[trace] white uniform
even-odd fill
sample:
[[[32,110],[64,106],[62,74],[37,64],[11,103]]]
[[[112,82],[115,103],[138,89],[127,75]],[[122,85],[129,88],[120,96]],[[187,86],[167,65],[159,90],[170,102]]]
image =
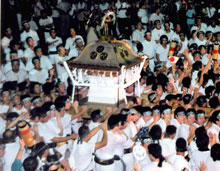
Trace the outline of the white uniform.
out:
[[[167,62],[168,60],[169,45],[168,44],[166,48],[161,47],[163,46],[161,45],[159,45],[156,50],[156,54],[159,54],[159,58],[161,62]]]
[[[220,161],[219,160],[217,161],[213,161],[213,159],[209,156],[206,162],[206,171],[219,171],[220,165]]]
[[[25,49],[24,53],[24,57],[28,59],[28,62],[30,60],[31,61],[34,56],[35,58],[35,54],[33,50],[32,51],[29,47]]]
[[[11,171],[11,167],[14,161],[19,150],[19,146],[20,148],[18,141],[17,141],[13,143],[10,143],[6,144],[5,153],[3,157],[3,159],[5,162],[4,167],[3,165],[3,170],[6,171]]]
[[[155,29],[152,30],[152,40],[156,41],[154,40],[160,40],[160,37],[165,34],[164,30],[162,28],[159,30],[155,28]]]
[[[77,167],[77,171],[89,171],[93,169],[94,169],[93,153],[95,152],[95,143],[89,143],[82,141],[82,143],[77,140],[79,139],[75,140],[73,147],[73,152],[72,150],[71,156],[73,157],[75,164],[76,169]]]
[[[29,32],[23,31],[20,36],[21,43],[22,42],[24,42],[24,47],[28,48],[26,47],[28,47],[26,42],[26,38],[28,37],[32,37],[35,43],[35,47],[36,46],[38,41],[39,41],[39,37],[36,31],[34,31],[30,29]]]
[[[5,74],[9,72],[10,71],[12,71],[12,66],[11,62],[8,62],[8,63],[4,65],[3,70]],[[23,62],[20,61],[19,71],[20,70],[25,70],[25,64],[24,66]]]
[[[190,159],[190,163],[192,170],[194,170],[199,171],[199,167],[201,162],[206,162],[208,158],[210,155],[210,151],[193,151]]]
[[[138,17],[142,18],[141,19],[141,21],[143,24],[147,24],[148,22],[148,17],[146,9],[139,9],[138,11],[138,15],[137,13]]]
[[[48,78],[48,71],[47,71],[44,69],[43,69],[40,71],[39,71],[35,69],[34,69],[30,72],[29,73],[29,80],[33,82],[40,82],[38,83],[42,84],[46,83],[46,81]]]
[[[132,36],[132,40],[135,41],[139,41],[140,43],[144,41],[145,40],[144,37],[145,30],[141,29],[143,30],[140,31],[137,29],[133,31]]]
[[[162,139],[160,144],[162,149],[162,155],[165,157],[169,157],[171,155],[176,154],[176,140],[168,138],[163,138],[165,139]]]
[[[178,132],[181,125],[176,119],[172,119],[170,123],[170,125],[174,125],[176,128],[176,134],[175,139],[179,138],[178,137]]]
[[[82,36],[78,35],[77,35],[73,38],[74,37],[70,37],[66,40],[65,49],[68,50],[74,48],[75,48],[75,40],[79,38],[82,40],[84,46],[84,44],[85,44],[83,39]]]
[[[6,81],[17,81],[17,83],[21,83],[25,81],[27,78],[28,80],[28,76],[27,72],[21,69],[21,70],[18,71],[18,73],[16,73],[12,71],[7,72],[5,75],[6,77]]]
[[[189,164],[187,160],[186,162],[186,160],[183,156],[174,154],[175,155],[171,155],[168,159],[168,163],[172,164],[172,167],[173,165],[175,171],[181,171],[185,168],[188,168],[186,169],[191,170]]]
[[[53,39],[50,35],[49,39],[48,37],[46,41],[47,43],[51,43],[54,42],[53,44],[49,45],[48,48],[49,57],[52,64],[55,64],[55,58],[57,55],[57,46],[63,43],[61,38],[57,36]],[[57,41],[55,42],[53,41]]]
[[[154,23],[154,21],[159,20],[160,20],[160,23],[163,23],[163,20],[164,18],[162,14],[156,15],[158,14],[154,13],[150,16],[150,19],[148,19]]]
[[[89,141],[89,143],[96,143],[98,141],[98,137],[102,137],[103,131],[100,129],[94,136],[93,135]],[[97,122],[95,122],[91,121],[88,126],[90,131],[95,128],[99,126],[101,123]]]
[[[96,151],[96,156],[100,159],[104,160],[108,160],[113,158],[115,154],[115,149],[117,145],[125,142],[126,140],[126,136],[122,135],[120,135],[110,132],[112,131],[107,131],[107,136],[108,142],[107,140],[107,145],[101,148]],[[107,165],[101,165],[97,163],[95,163],[95,170],[98,171],[110,171],[117,170],[115,162],[113,164]]]
[[[187,142],[187,140],[189,136],[189,130],[190,126],[183,123],[182,125],[181,123],[181,127],[180,125],[178,132],[178,136],[176,137],[180,138],[184,138]]]
[[[145,40],[142,42],[143,48],[143,53],[148,56],[149,56],[150,60],[149,61],[149,66],[151,71],[154,72],[155,62],[154,64],[155,59],[156,49],[157,46],[155,41],[153,40],[149,41]]]
[[[47,70],[47,71],[51,69],[53,68],[51,67],[53,67],[51,62],[48,57],[43,55],[43,56],[40,57],[40,60],[41,68]],[[30,71],[34,69],[34,66],[31,60],[29,61],[28,62],[26,66],[26,70],[30,72]]]
[[[168,163],[164,161],[162,164],[162,167],[158,167],[158,162],[152,162],[149,164],[143,167],[141,171],[149,171],[147,170],[152,171],[174,171],[174,170],[173,166]]]

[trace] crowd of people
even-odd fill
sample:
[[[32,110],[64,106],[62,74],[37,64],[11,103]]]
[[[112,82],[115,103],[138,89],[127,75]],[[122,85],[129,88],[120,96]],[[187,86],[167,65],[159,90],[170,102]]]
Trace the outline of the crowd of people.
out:
[[[0,91],[0,171],[48,171],[62,170],[83,171],[146,171],[150,170],[183,171],[218,171],[220,167],[220,61],[219,49],[220,37],[220,6],[219,1],[189,0],[104,0],[97,1],[91,0],[80,1],[76,0],[3,0],[2,5],[2,28],[3,32],[1,42]],[[63,61],[73,60],[79,56],[85,46],[90,43],[99,40],[104,35],[127,42],[136,54],[148,56],[139,81],[126,88],[128,103],[122,108],[86,106],[82,101],[87,95],[89,87],[76,88],[74,101],[71,102],[73,85],[64,66]],[[111,21],[106,24],[102,17],[111,11]],[[173,60],[168,55],[172,50]],[[109,27],[106,33],[105,24]],[[170,45],[175,42],[175,46]]]

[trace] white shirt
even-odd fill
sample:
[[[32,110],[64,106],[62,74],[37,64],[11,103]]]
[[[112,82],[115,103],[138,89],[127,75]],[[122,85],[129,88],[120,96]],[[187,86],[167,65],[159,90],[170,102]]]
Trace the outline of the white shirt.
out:
[[[164,161],[163,160],[162,167],[158,167],[158,162],[152,162],[149,164],[143,167],[141,171],[174,171],[174,168],[168,163]]]
[[[217,161],[212,161],[214,160],[210,157],[212,156],[209,156],[206,162],[206,171],[219,171],[220,165],[220,161],[219,160]]]
[[[168,163],[172,164],[172,167],[173,165],[175,171],[181,171],[185,168],[188,168],[186,169],[191,170],[189,164],[183,156],[174,154],[172,155],[168,158]]]
[[[6,171],[11,171],[11,167],[14,161],[19,150],[19,146],[20,148],[18,141],[17,141],[13,143],[6,144],[5,153],[3,157],[3,158],[5,162],[4,167],[3,165],[3,170]]]
[[[6,75],[6,81],[17,81],[17,83],[21,83],[25,81],[28,77],[28,76],[27,72],[21,69],[21,70],[18,71],[18,73],[16,73],[12,71],[7,72]]]
[[[201,45],[206,45],[207,40],[204,39],[203,41],[200,40],[196,37],[194,41],[198,46],[199,47]]]
[[[4,120],[0,117],[0,138],[2,138],[2,134],[4,133],[6,124],[6,121]],[[2,113],[1,111],[0,113]]]
[[[38,82],[42,84],[46,83],[46,79],[47,81],[49,74],[48,76],[48,71],[44,69],[43,69],[40,71],[39,71],[35,69],[33,69],[33,70],[29,72],[29,80],[33,82]]]
[[[13,38],[12,36],[9,38],[5,36],[4,36],[1,41],[1,47],[2,45],[3,49],[9,47],[9,45],[11,41]]]
[[[98,137],[102,137],[103,131],[101,130],[99,130],[94,136],[93,135],[89,141],[89,143],[96,143],[98,141]],[[91,121],[88,126],[90,131],[95,128],[99,126],[101,123],[97,122],[95,122]]]
[[[24,51],[20,49],[17,50],[18,56],[19,59],[24,57]],[[6,61],[10,61],[10,51],[11,51],[8,47],[7,50],[8,49],[6,53]],[[6,50],[7,49],[5,49],[5,50]]]
[[[135,41],[139,41],[140,43],[144,41],[145,40],[144,37],[145,30],[141,29],[143,30],[140,31],[137,29],[133,31],[132,36],[132,40]]]
[[[207,26],[204,22],[203,24],[202,22],[201,27],[199,31],[203,31],[205,34],[207,30]],[[199,28],[196,26],[192,26],[191,31],[192,33],[193,30],[197,30]]]
[[[120,18],[127,18],[126,11],[127,13],[127,9],[131,6],[126,2],[122,2],[122,4],[119,0],[115,5],[117,9],[117,16]],[[124,9],[119,9],[122,8]]]
[[[189,127],[190,129],[189,125],[187,125],[183,123],[184,124],[181,124],[180,128],[179,126],[178,134],[178,138],[184,138],[187,142],[187,140],[189,136]]]
[[[160,40],[160,37],[165,34],[164,30],[162,28],[159,30],[155,28],[155,29],[152,30],[152,40],[156,41],[154,40]]]
[[[53,42],[55,43],[48,46],[48,51],[51,52],[49,51],[54,52],[58,50],[56,49],[58,45],[62,44],[62,39],[60,37],[56,36],[54,39],[50,36],[46,41],[48,43],[52,43]],[[54,41],[57,41],[55,42]]]
[[[175,139],[179,138],[178,137],[179,127],[180,129],[181,124],[175,119],[171,119],[170,125],[174,125],[176,128],[176,134]]]
[[[163,18],[164,20],[163,14],[160,13],[158,16],[156,13],[153,13],[150,17],[150,19],[148,19],[154,23],[154,21],[159,20],[160,20],[160,23],[163,23]]]
[[[167,138],[163,138],[161,141],[160,146],[161,144],[162,150],[162,155],[165,157],[167,157],[171,155],[176,154],[176,140],[174,139]]]
[[[28,48],[26,47],[28,47],[26,42],[26,38],[28,37],[32,37],[35,43],[35,47],[36,46],[38,41],[39,41],[39,37],[36,31],[34,31],[30,29],[29,32],[23,31],[20,36],[21,43],[22,42],[24,42],[24,47]]]
[[[41,67],[42,68],[48,71],[49,70],[53,68],[52,64],[51,63],[51,62],[48,57],[43,55],[43,56],[40,57],[40,61]],[[29,60],[26,66],[26,70],[30,72],[30,71],[34,69],[34,66],[31,60]]]
[[[3,86],[3,82],[6,80],[4,72],[1,70],[0,71],[0,90]]]
[[[9,72],[10,71],[12,71],[12,66],[11,62],[8,62],[8,63],[4,65],[3,70],[5,74]],[[21,60],[20,59],[20,63],[19,70],[25,70],[25,66]]]
[[[84,46],[85,43],[81,35],[76,35],[74,38],[72,37],[67,38],[65,46],[65,49],[68,50],[74,48],[75,48],[75,40],[79,38],[82,40]]]
[[[210,26],[208,26],[207,31],[211,31],[213,33],[219,32],[220,31],[220,27],[217,25],[214,27],[213,28],[210,24]]]
[[[173,37],[174,33],[171,29],[169,33],[165,31],[164,30],[164,34],[168,37],[168,39],[170,42],[172,37]]]
[[[102,3],[99,4],[99,7],[101,11],[103,11],[109,8],[109,5],[106,1],[104,4]]]
[[[142,43],[143,47],[143,53],[148,56],[150,57],[148,58],[155,58],[156,49],[156,45],[155,41],[151,40],[150,42],[146,40],[145,39]]]
[[[139,15],[137,16],[141,18],[141,22],[145,24],[149,23],[148,22],[148,18],[146,9],[140,9],[139,8],[138,13],[137,15]]]
[[[165,48],[161,45],[160,44],[156,50],[156,53],[159,54],[159,58],[161,62],[167,62],[168,60],[169,45],[168,44],[166,48]]]
[[[156,125],[159,125],[161,128],[163,133],[164,132],[165,132],[167,126],[166,125],[165,121],[163,119],[159,119],[161,120],[157,121]]]
[[[29,47],[25,49],[24,53],[24,57],[28,59],[28,60],[32,60],[33,57],[35,57],[35,54],[33,50],[32,51]]]
[[[213,129],[217,132],[216,137],[218,143],[219,141],[218,142],[219,139],[220,127],[214,123],[212,123],[212,125],[208,130],[207,132],[211,131]]]
[[[210,151],[193,151],[190,159],[190,163],[192,170],[194,170],[199,171],[199,167],[201,162],[206,162],[208,158],[210,155]]]
[[[121,144],[125,142],[127,138],[126,137],[125,135],[121,135],[114,133],[110,132],[112,131],[107,131],[107,142],[106,146],[103,147],[97,150],[96,151],[96,156],[101,159],[105,160],[112,159],[114,157],[115,153],[115,149],[118,144]],[[100,165],[96,163],[95,166],[95,170],[97,171],[101,171],[105,170],[106,171],[110,171],[117,170],[116,165],[115,163],[106,166]]]
[[[87,171],[93,169],[91,166],[93,158],[93,154],[95,151],[95,143],[88,143],[83,141],[82,143],[78,143],[78,139],[74,141],[73,150],[71,154],[71,156],[72,154],[75,161],[75,165],[77,169],[77,171]]]

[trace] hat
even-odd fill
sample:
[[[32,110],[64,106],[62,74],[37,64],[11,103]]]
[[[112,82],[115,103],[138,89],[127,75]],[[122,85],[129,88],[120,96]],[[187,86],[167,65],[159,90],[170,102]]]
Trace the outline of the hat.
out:
[[[198,110],[196,113],[196,118],[203,117],[205,117],[205,111],[201,110]]]
[[[18,54],[17,50],[11,50],[10,52],[10,56],[18,55]]]
[[[32,60],[33,66],[38,60],[40,63],[40,58],[37,56],[33,58]]]
[[[30,95],[26,94],[21,96],[21,100],[23,103],[27,101],[31,101],[31,99]]]
[[[149,30],[145,32],[145,36],[148,36],[146,35],[151,34],[151,30],[150,32]]]
[[[62,48],[64,48],[63,44],[59,44],[57,47],[57,51],[58,51]]]
[[[189,108],[186,112],[186,116],[195,115],[196,113],[195,109],[193,108]]]
[[[178,138],[176,141],[176,145],[177,151],[182,152],[188,151],[187,150],[187,144],[185,139],[183,138]]]
[[[51,33],[56,32],[56,30],[55,29],[51,29],[50,32]]]
[[[198,46],[196,43],[192,43],[189,47],[189,49],[190,51],[195,50],[197,50]]]
[[[130,115],[134,115],[139,113],[136,109],[132,108],[130,108],[129,113]]]
[[[18,119],[19,114],[16,112],[9,112],[11,113],[7,113],[6,117],[6,121],[12,121],[16,119],[17,117]]]
[[[143,113],[144,117],[146,115],[152,115],[152,111],[150,107],[146,106],[147,107],[143,107]]]
[[[154,23],[154,25],[160,24],[160,20],[155,20]]]
[[[174,112],[174,116],[185,115],[185,109],[182,107],[177,107]]]
[[[161,107],[157,105],[153,107],[152,110],[152,114],[159,113],[160,115],[161,111]]]
[[[195,51],[193,54],[193,57],[200,56],[201,56],[201,53],[199,51]]]
[[[42,101],[41,97],[40,96],[36,96],[32,98],[31,102],[34,104],[35,103],[39,103],[37,102]]]
[[[130,110],[126,108],[122,108],[124,109],[121,109],[120,114],[127,115],[129,115],[130,111]]]
[[[55,109],[55,106],[53,102],[46,102],[41,106],[43,107],[41,107],[43,111],[47,116],[48,113],[49,115],[51,111]]]
[[[36,46],[34,49],[35,52],[42,51],[42,48],[40,46]]]
[[[206,49],[206,46],[205,45],[201,45],[197,48],[201,51],[203,48]]]
[[[75,43],[80,43],[84,41],[80,38],[76,38],[78,39],[75,39]]]

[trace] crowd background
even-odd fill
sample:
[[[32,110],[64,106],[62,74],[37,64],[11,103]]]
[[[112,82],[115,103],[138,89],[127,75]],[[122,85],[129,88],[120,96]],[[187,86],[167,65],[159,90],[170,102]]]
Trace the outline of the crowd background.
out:
[[[125,0],[111,1],[105,0],[97,1],[89,0],[85,1],[69,0],[1,0],[1,41],[0,100],[0,170],[7,171],[11,170],[15,171],[24,169],[25,171],[65,169],[70,170],[94,170],[101,171],[128,170],[175,170],[218,171],[220,167],[220,110],[219,106],[220,90],[220,57],[218,49],[220,41],[220,3],[216,0],[207,1],[203,0],[186,1],[176,0]],[[108,10],[113,11],[116,16],[116,20],[108,23],[108,35],[113,39],[123,40],[130,44],[134,52],[140,55],[147,55],[148,59],[144,66],[139,83],[140,90],[136,83],[126,89],[128,103],[123,109],[113,108],[94,108],[83,105],[81,101],[88,93],[88,87],[80,88],[75,92],[75,100],[71,105],[72,84],[62,62],[77,58],[85,46],[89,43],[100,39],[105,31],[102,25],[102,18]],[[147,154],[143,161],[137,161],[132,151],[137,141],[139,142]],[[173,49],[176,60],[173,64],[168,57],[171,41],[178,45]],[[24,136],[22,130],[27,128]]]

